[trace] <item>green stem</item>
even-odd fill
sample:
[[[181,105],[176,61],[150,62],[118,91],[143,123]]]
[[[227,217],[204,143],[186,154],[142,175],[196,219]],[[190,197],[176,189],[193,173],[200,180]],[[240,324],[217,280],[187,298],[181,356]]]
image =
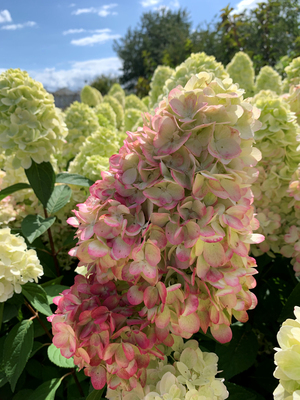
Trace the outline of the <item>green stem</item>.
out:
[[[30,311],[33,314],[34,318],[35,316],[44,330],[46,334],[47,334],[51,341],[52,343],[52,336],[51,334],[44,323],[40,318],[38,313],[25,299],[25,304],[26,306]]]
[[[48,228],[47,232],[48,232],[49,241],[51,249],[52,256],[54,260],[57,276],[60,276],[60,272],[59,265],[56,255],[53,239],[52,235],[51,228]],[[44,208],[45,219],[46,218],[48,218],[48,214],[46,208]]]
[[[76,375],[76,370],[74,369],[76,368],[72,369],[72,374],[74,379],[79,392],[81,396],[81,397],[85,397],[83,390],[78,379]]]
[[[3,319],[4,303],[5,302],[1,302],[0,305],[0,330],[1,332],[1,328]]]

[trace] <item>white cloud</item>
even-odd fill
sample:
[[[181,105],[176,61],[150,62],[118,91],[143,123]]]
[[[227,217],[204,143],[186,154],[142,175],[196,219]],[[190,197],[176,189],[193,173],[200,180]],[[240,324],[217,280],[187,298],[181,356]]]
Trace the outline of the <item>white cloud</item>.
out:
[[[73,34],[85,32],[87,31],[84,29],[70,29],[66,31],[63,31],[63,35]]]
[[[63,31],[63,35],[74,34],[86,32],[93,33],[99,33],[110,32],[111,30],[107,28],[104,29],[88,30],[80,28],[81,29],[70,29],[66,31]]]
[[[91,45],[91,46],[98,43],[103,43],[109,40],[116,39],[118,39],[122,36],[118,34],[111,34],[107,32],[103,32],[99,34],[97,34],[79,39],[73,40],[72,39],[71,44],[78,46],[86,46]]]
[[[160,3],[162,1],[160,0],[143,0],[142,2],[141,0],[141,5],[144,7],[149,7],[154,6]]]
[[[117,15],[117,12],[112,12],[111,9],[115,8],[119,4],[113,3],[105,5],[102,5],[104,6],[98,8],[94,7],[78,9],[72,12],[73,15],[78,15],[90,13],[97,14],[102,17],[105,17],[109,15]]]
[[[74,3],[72,3],[68,6],[71,7],[75,7],[77,5]]]
[[[252,9],[256,7],[258,3],[262,1],[263,0],[242,0],[236,5],[234,11],[233,9],[232,13],[240,13],[248,9]]]
[[[179,8],[180,6],[180,4],[178,0],[175,0],[171,2],[170,5],[171,8]]]
[[[1,30],[15,30],[22,29],[26,27],[33,27],[37,25],[36,22],[32,21],[29,21],[21,24],[17,24],[5,25],[1,27]]]
[[[43,84],[48,91],[55,91],[60,88],[67,87],[71,90],[75,91],[83,87],[88,82],[90,82],[102,73],[116,75],[120,74],[119,70],[122,66],[122,63],[120,59],[116,57],[111,57],[109,58],[97,59],[78,62],[73,62],[70,69],[57,70],[54,68],[48,68],[41,71],[28,71],[29,75]]]
[[[4,10],[0,11],[0,23],[3,23],[12,22],[12,19],[9,11],[7,10]]]

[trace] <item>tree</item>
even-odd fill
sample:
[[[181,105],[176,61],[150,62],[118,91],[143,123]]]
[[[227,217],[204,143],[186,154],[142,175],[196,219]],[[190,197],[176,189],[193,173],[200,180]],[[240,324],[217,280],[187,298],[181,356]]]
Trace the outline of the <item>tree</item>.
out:
[[[103,96],[107,94],[112,85],[116,83],[119,83],[119,78],[114,76],[110,75],[101,74],[101,75],[95,78],[89,85],[97,89]]]
[[[187,11],[181,9],[175,12],[164,8],[159,11],[144,13],[141,18],[139,26],[133,30],[129,28],[124,38],[114,42],[114,49],[123,62],[123,73],[121,81],[127,89],[132,91],[138,82],[139,78],[143,78],[143,90],[149,83],[154,71],[158,65],[167,65],[171,67],[175,67],[183,61],[190,55],[192,48],[192,43],[190,37],[191,24]]]

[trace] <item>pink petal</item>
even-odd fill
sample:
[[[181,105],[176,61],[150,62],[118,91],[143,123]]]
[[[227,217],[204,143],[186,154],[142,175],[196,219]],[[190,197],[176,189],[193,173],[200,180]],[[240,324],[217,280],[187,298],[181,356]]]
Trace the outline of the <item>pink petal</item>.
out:
[[[118,237],[113,240],[113,245],[112,249],[111,254],[114,258],[114,259],[119,260],[119,259],[128,257],[131,251],[131,246],[126,243],[121,237]]]
[[[232,333],[231,328],[224,324],[222,324],[217,326],[212,326],[210,329],[212,334],[215,339],[221,343],[226,343],[232,340]]]
[[[195,313],[194,313],[187,316],[181,316],[178,318],[179,326],[180,327],[182,331],[190,333],[193,333],[191,334],[198,332],[200,328],[200,321],[198,315]]]
[[[141,290],[140,291],[138,286],[132,286],[127,292],[127,298],[130,304],[134,305],[138,305],[139,304],[143,301],[143,297],[144,295],[142,291]]]
[[[96,259],[96,258],[103,257],[108,253],[108,247],[99,241],[97,240],[93,240],[95,241],[90,242],[88,246],[88,252],[90,256]]]

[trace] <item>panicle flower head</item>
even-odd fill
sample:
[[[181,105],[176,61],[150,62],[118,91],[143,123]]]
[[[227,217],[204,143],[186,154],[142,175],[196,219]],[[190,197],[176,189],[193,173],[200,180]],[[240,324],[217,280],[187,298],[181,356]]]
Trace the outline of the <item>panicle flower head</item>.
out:
[[[95,88],[88,85],[87,85],[83,87],[80,94],[81,102],[91,107],[95,107],[103,101],[103,99],[101,93]]]
[[[282,81],[280,76],[278,72],[271,67],[269,66],[266,66],[262,67],[259,73],[256,78],[255,87],[255,93],[257,93],[261,91],[262,90],[271,90],[278,94],[281,94],[282,90]]]
[[[147,112],[148,109],[141,99],[139,99],[136,95],[132,94],[129,94],[131,95],[125,97],[125,110],[130,109],[136,109],[141,111],[139,112]]]
[[[164,349],[164,353],[170,355],[176,360],[173,365],[167,363],[167,356],[162,361],[154,360],[150,361],[147,371],[147,380],[144,389],[139,384],[128,394],[122,389],[118,387],[116,390],[108,389],[106,397],[109,400],[129,399],[140,400],[162,400],[166,399],[183,400],[222,400],[228,398],[228,392],[222,378],[215,378],[218,371],[217,366],[218,358],[216,354],[212,353],[202,352],[197,341],[191,340],[184,343],[182,339],[173,335],[174,343],[171,349]]]
[[[214,77],[221,79],[228,78],[228,74],[225,70],[221,62],[217,62],[214,56],[209,56],[203,52],[198,53],[192,53],[191,56],[178,66],[175,69],[172,74],[165,82],[162,91],[163,96],[167,95],[172,89],[179,85],[184,87],[191,77],[196,74],[203,72],[212,73]],[[161,95],[156,99],[161,101]]]
[[[116,115],[113,109],[109,103],[104,102],[102,103],[97,105],[94,110],[98,118],[100,126],[103,126],[101,122],[101,118],[102,116],[106,118],[110,125],[114,128],[116,128]]]
[[[69,133],[67,137],[67,145],[64,147],[62,156],[65,163],[76,156],[80,147],[81,147],[83,141],[94,132],[98,130],[100,126],[99,127],[98,119],[92,108],[91,108],[86,104],[75,101],[71,105],[65,112],[66,116],[66,123],[69,130]]]
[[[12,297],[15,292],[20,293],[22,289],[20,286],[28,282],[37,282],[38,278],[43,275],[43,269],[36,254],[35,250],[31,249],[28,250],[25,241],[22,237],[11,234],[10,228],[0,229],[0,302],[3,302]]]
[[[280,348],[276,348],[275,360],[276,368],[274,374],[275,378],[279,379],[279,384],[273,393],[275,400],[290,400],[297,399],[300,395],[300,380],[299,361],[300,357],[299,353],[300,343],[300,307],[296,306],[294,312],[296,319],[287,319],[282,325],[277,335],[277,338]]]
[[[118,154],[111,156],[109,171],[101,173],[102,178],[90,188],[90,197],[74,211],[75,215],[67,221],[77,229],[78,245],[68,253],[79,258],[79,267],[86,267],[86,276],[76,276],[75,284],[57,300],[58,308],[52,319],[54,343],[65,356],[74,356],[75,363],[84,369],[96,388],[104,387],[105,381],[112,390],[118,387],[128,390],[145,385],[147,377],[146,370],[151,357],[164,358],[159,345],[173,346],[173,335],[188,339],[201,328],[205,333],[209,328],[214,337],[222,343],[230,341],[232,335],[230,327],[232,316],[242,322],[248,321],[247,310],[255,308],[256,298],[249,290],[255,287],[255,260],[248,255],[251,243],[260,243],[264,236],[252,232],[259,227],[252,208],[253,196],[250,187],[257,177],[255,166],[261,153],[252,147],[255,130],[259,129],[258,110],[242,100],[243,92],[229,78],[221,80],[203,72],[191,78],[184,88],[179,86],[171,91],[155,110],[155,115],[145,114],[143,126],[132,132],[127,132],[128,136]]]
[[[104,95],[103,101],[104,103],[108,103],[112,108],[116,116],[116,128],[120,130],[122,130],[124,125],[124,106],[119,102],[115,96],[110,95],[106,95],[105,97]]]
[[[153,107],[155,106],[157,102],[159,97],[163,94],[163,88],[166,81],[171,77],[175,70],[168,66],[158,66],[154,72],[150,84],[150,90],[149,94],[150,100],[150,106]]]
[[[284,100],[289,104],[291,111],[295,113],[297,118],[297,122],[299,126],[300,124],[300,84],[299,84],[295,86],[291,85],[288,94],[283,95]]]
[[[285,72],[287,76],[287,81],[289,85],[299,85],[300,83],[300,57],[296,57],[298,58],[294,58],[289,65],[285,68]]]
[[[14,169],[21,166],[25,169],[31,167],[32,159],[37,163],[39,163],[50,160],[50,156],[59,150],[62,146],[64,142],[64,138],[67,134],[67,130],[66,126],[57,113],[55,108],[53,96],[46,91],[42,84],[30,78],[27,72],[16,69],[10,69],[0,74],[0,146],[4,150],[6,155],[14,155],[13,164]]]
[[[249,97],[253,95],[254,91],[254,82],[255,74],[252,61],[248,55],[241,51],[236,53],[230,63],[227,65],[226,70],[234,82],[238,83],[241,88],[245,90],[245,97]]]

